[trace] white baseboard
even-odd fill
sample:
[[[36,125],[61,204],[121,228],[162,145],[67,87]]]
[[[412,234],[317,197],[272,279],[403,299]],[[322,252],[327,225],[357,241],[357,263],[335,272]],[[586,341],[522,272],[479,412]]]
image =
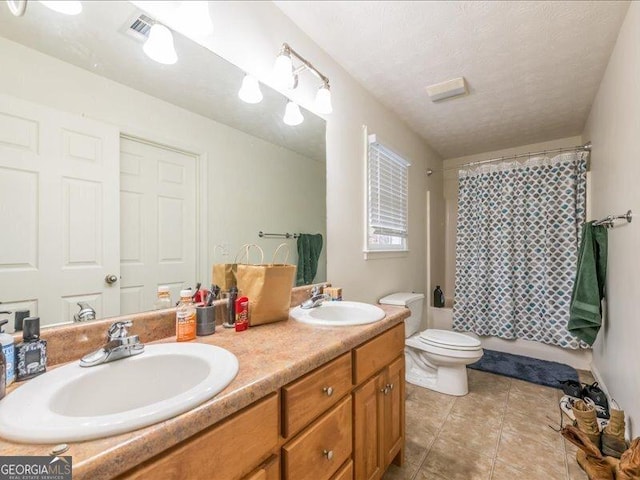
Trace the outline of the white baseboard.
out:
[[[613,398],[607,387],[602,375],[598,369],[594,362],[590,362],[590,368],[591,372],[594,378],[598,383],[598,387],[604,392],[610,405]],[[628,442],[631,438],[630,423],[628,419],[628,415],[625,414],[625,436]]]
[[[594,377],[594,378],[598,383],[601,390],[603,390],[606,395],[608,400],[611,401],[611,397],[607,387],[604,381],[602,376],[596,366],[593,360],[590,364],[590,369]]]

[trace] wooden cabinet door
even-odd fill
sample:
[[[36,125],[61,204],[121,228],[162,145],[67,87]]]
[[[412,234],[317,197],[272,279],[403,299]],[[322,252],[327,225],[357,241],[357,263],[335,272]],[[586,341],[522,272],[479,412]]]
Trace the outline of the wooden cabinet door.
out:
[[[354,478],[361,480],[375,480],[380,479],[384,471],[384,458],[380,440],[380,435],[384,427],[383,391],[385,387],[385,377],[383,372],[372,378],[353,392],[354,406]]]
[[[386,468],[394,459],[397,455],[399,456],[395,463],[401,465],[403,461],[402,455],[397,454],[401,451],[404,440],[404,356],[401,356],[391,363],[386,372],[386,381],[385,385],[386,391],[384,395],[384,426],[381,440],[382,440],[384,455],[384,467]]]

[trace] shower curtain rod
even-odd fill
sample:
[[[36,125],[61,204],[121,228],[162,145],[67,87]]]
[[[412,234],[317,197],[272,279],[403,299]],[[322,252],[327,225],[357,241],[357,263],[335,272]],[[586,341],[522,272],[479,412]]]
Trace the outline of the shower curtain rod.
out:
[[[591,141],[586,143],[586,144],[578,146],[561,148],[546,150],[535,152],[531,152],[494,158],[490,159],[461,164],[459,168],[501,161],[510,159],[514,159],[554,153],[559,153],[573,151],[585,151],[590,152],[592,147]]]

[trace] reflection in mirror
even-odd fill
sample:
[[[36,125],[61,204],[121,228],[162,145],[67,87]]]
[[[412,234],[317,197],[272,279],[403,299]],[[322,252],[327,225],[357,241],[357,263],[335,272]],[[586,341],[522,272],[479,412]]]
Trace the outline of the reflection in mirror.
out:
[[[257,232],[326,234],[325,181],[325,125],[322,119],[303,109],[304,123],[294,127],[283,124],[286,97],[260,84],[264,99],[255,105],[244,102],[237,96],[245,73],[208,50],[174,32],[177,64],[161,65],[142,53],[144,37],[130,30],[143,13],[128,2],[83,2],[83,13],[69,18],[32,1],[25,15],[17,18],[0,5],[0,54],[4,71],[0,78],[0,222],[5,230],[0,238],[0,310],[28,310],[46,325],[70,322],[80,310],[78,303],[88,304],[99,318],[153,309],[158,285],[168,285],[175,303],[180,289],[211,282],[212,263],[232,263],[242,244],[255,243],[265,250],[265,262],[271,262],[274,250],[283,242],[289,246],[288,263],[298,263],[296,239],[259,237]],[[314,282],[326,280],[326,255],[323,247]]]

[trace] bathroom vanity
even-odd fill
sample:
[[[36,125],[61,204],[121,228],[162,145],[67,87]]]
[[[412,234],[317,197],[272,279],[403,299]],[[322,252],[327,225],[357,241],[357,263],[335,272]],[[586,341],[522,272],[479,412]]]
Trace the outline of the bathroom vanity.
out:
[[[404,320],[409,314],[407,309],[384,306],[385,318],[375,323],[353,327],[329,328],[306,325],[293,320],[255,327],[240,333],[219,328],[214,335],[198,338],[196,342],[220,346],[235,354],[240,364],[238,376],[216,397],[177,417],[124,434],[85,442],[71,443],[67,454],[73,457],[74,479],[131,479],[154,478],[181,479],[217,478],[224,479],[379,479],[391,462],[402,463],[404,446]],[[7,442],[0,439],[0,455],[48,455],[53,445],[29,445]]]
[[[404,326],[400,324],[315,369],[220,423],[163,453],[117,478],[126,479],[165,478],[170,479],[210,479],[214,471],[217,479],[272,479],[378,479],[393,460],[401,464],[404,435]]]

